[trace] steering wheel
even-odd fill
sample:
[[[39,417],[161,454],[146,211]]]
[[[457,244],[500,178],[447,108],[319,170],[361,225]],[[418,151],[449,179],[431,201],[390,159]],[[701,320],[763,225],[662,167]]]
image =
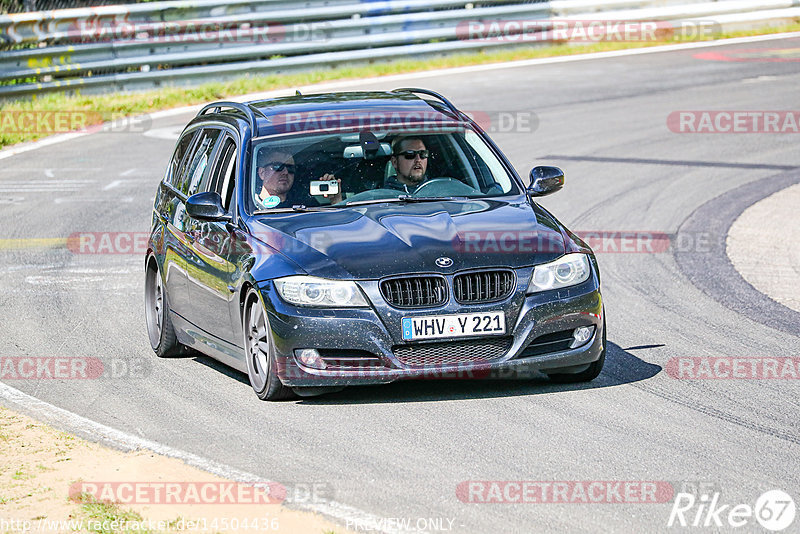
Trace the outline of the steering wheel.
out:
[[[448,177],[442,177],[429,180],[420,185],[413,194],[413,196],[421,196],[419,192],[427,188],[434,190],[441,189],[436,194],[456,195],[465,194],[473,194],[477,192],[476,188],[471,187],[456,179]],[[429,187],[433,185],[435,187]]]

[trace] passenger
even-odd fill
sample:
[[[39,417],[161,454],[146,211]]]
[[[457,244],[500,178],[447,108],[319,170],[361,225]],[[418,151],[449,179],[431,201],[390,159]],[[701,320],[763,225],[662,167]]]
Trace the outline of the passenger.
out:
[[[293,156],[288,153],[275,150],[271,151],[262,151],[257,160],[257,173],[262,182],[262,188],[257,197],[258,208],[282,208],[300,204],[310,206],[317,206],[321,204],[306,191],[299,192],[291,190],[294,184],[296,167]],[[334,175],[325,173],[319,180],[337,180],[339,184],[339,193],[331,196],[331,204],[342,202],[341,179],[336,179]],[[322,195],[327,198],[328,194]]]

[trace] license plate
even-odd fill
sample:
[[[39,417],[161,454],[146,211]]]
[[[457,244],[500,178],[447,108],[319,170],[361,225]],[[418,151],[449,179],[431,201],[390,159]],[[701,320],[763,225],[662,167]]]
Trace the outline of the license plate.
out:
[[[411,340],[460,337],[501,334],[505,333],[505,323],[504,312],[486,312],[484,313],[477,313],[446,315],[440,315],[406,318],[402,319],[403,340]]]

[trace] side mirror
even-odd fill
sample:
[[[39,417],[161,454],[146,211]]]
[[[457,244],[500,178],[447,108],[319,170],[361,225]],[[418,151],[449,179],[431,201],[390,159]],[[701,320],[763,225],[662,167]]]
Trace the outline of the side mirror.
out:
[[[528,194],[533,197],[539,197],[551,194],[559,190],[563,187],[565,179],[564,173],[559,167],[545,166],[538,166],[531,169],[530,176],[531,183],[527,190]]]
[[[230,217],[222,206],[222,201],[220,195],[215,192],[204,192],[197,193],[189,197],[186,202],[186,213],[195,219],[209,221],[229,221]]]

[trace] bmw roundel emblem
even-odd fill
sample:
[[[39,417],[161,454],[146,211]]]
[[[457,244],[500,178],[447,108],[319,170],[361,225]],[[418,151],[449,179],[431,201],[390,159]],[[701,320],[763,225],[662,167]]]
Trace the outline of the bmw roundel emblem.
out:
[[[449,267],[453,265],[453,261],[451,258],[445,257],[441,257],[435,260],[435,262],[437,266],[444,268]]]

